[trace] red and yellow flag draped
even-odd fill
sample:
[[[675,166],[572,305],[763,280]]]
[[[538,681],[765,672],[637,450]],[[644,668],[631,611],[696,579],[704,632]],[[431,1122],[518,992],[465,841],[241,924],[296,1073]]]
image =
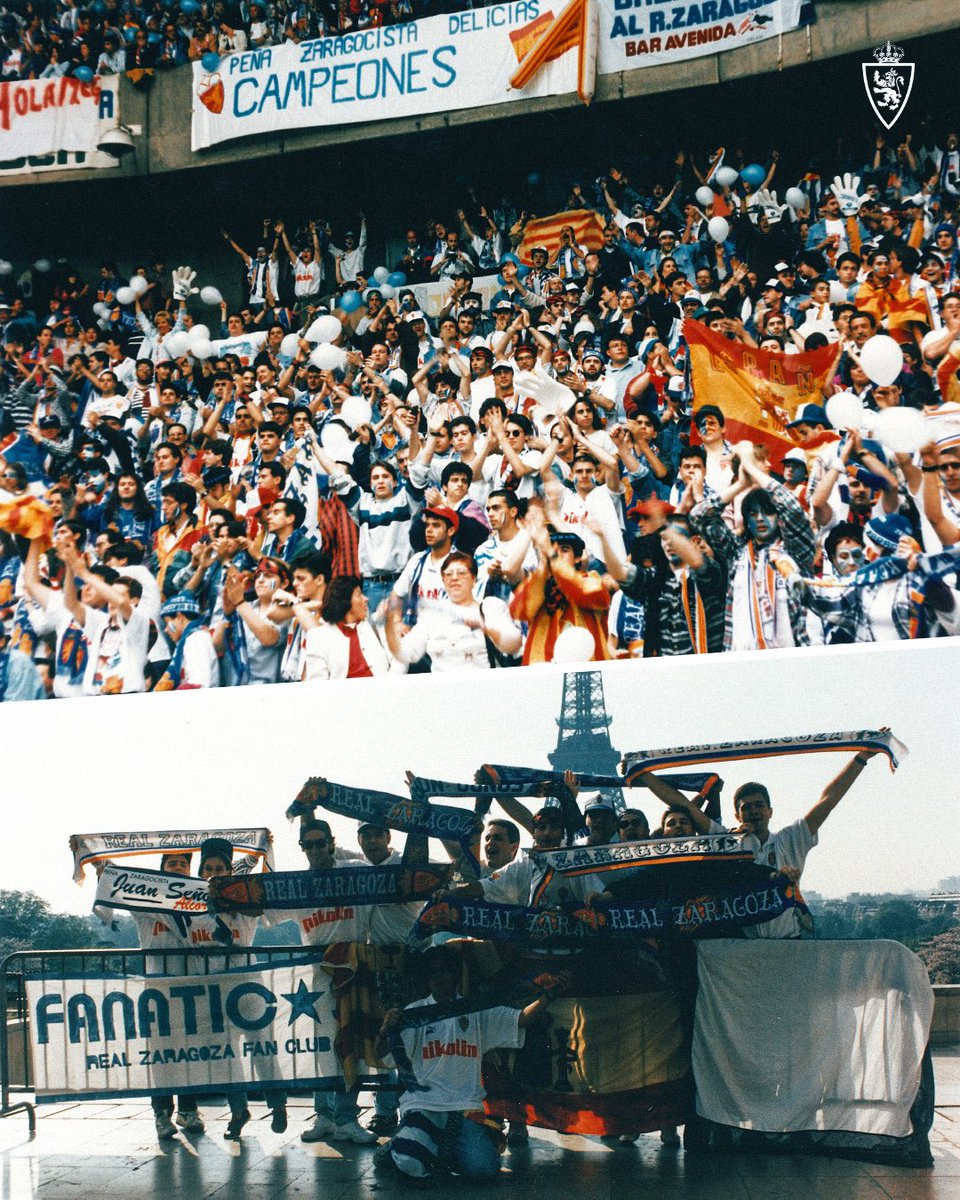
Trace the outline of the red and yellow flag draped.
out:
[[[689,347],[692,377],[694,413],[705,404],[718,405],[725,417],[725,437],[731,444],[744,439],[767,446],[773,467],[779,467],[784,453],[797,444],[787,426],[802,403],[823,404],[823,388],[832,373],[839,349],[833,345],[790,355],[754,349],[729,339],[689,318],[684,321],[684,335]]]
[[[603,221],[599,214],[590,209],[562,211],[549,216],[531,219],[525,227],[523,239],[516,252],[523,262],[530,264],[530,249],[535,246],[545,246],[549,257],[548,261],[552,261],[559,250],[561,233],[564,227],[572,227],[575,242],[591,250],[598,250],[602,244]]]
[[[576,48],[578,55],[577,92],[583,103],[589,105],[593,97],[595,81],[598,30],[596,9],[592,0],[571,0],[555,20],[552,11],[545,13],[529,24],[509,34],[520,65],[510,80],[510,86],[519,90],[528,84],[545,64],[559,58],[568,51]]]

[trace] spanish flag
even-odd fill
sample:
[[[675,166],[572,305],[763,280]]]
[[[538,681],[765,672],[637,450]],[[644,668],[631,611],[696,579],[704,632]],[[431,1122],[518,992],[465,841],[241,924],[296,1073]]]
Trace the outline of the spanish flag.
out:
[[[12,535],[30,540],[39,540],[41,551],[52,545],[52,535],[54,520],[50,509],[42,500],[31,494],[26,494],[9,501],[0,502],[0,529]]]
[[[913,342],[910,327],[915,322],[928,326],[932,325],[929,309],[925,294],[921,291],[911,297],[909,281],[890,279],[885,285],[877,282],[870,277],[859,286],[855,302],[858,309],[871,313],[879,324],[885,320],[889,335],[900,343]]]
[[[777,352],[759,350],[731,340],[686,317],[683,331],[690,355],[694,416],[699,408],[707,404],[718,405],[725,417],[725,437],[731,444],[744,439],[767,446],[773,467],[779,470],[783,454],[797,444],[787,426],[793,419],[798,407],[805,403],[823,404],[823,388],[830,377],[837,357],[837,347],[831,346],[789,355]]]
[[[571,0],[555,20],[550,10],[532,22],[512,32],[510,36],[520,65],[510,80],[510,87],[520,90],[528,84],[545,64],[560,58],[570,50],[576,49],[578,54],[577,92],[584,104],[589,105],[593,98],[595,82],[598,34],[596,6],[593,0]]]

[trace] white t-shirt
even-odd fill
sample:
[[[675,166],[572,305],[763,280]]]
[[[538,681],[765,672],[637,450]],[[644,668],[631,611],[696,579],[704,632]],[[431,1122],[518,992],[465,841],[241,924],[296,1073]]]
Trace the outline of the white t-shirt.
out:
[[[440,573],[443,559],[435,560],[430,552],[426,551],[414,555],[407,563],[393,588],[393,594],[401,598],[408,597],[413,587],[415,577],[418,597],[418,618],[445,605],[449,600]],[[422,571],[418,566],[422,562]]]
[[[533,468],[532,472],[517,479],[510,463],[503,454],[499,454],[488,457],[483,464],[483,475],[492,490],[511,488],[519,498],[532,498],[536,492],[536,483],[542,460],[542,453],[538,450],[526,448],[519,455],[521,462]]]
[[[178,687],[187,688],[219,687],[219,662],[213,643],[211,632],[206,626],[192,632],[187,639],[181,663],[181,679],[175,682]]]
[[[83,682],[83,695],[101,695],[109,680],[120,679],[120,692],[143,692],[145,688],[144,668],[147,661],[150,624],[148,616],[135,606],[128,621],[118,617],[113,624],[107,611],[87,607],[84,632],[88,645],[88,656]]]
[[[523,1045],[525,1032],[519,1025],[520,1009],[498,1007],[438,1021],[416,1029],[404,1029],[400,1036],[419,1086],[416,1091],[402,1093],[398,1109],[401,1117],[411,1110],[442,1112],[467,1112],[481,1109],[485,1094],[481,1080],[482,1058],[487,1051],[498,1048],[517,1049]],[[432,995],[406,1007],[413,1009],[437,1003]]]
[[[753,853],[755,863],[779,870],[786,866],[795,868],[802,873],[807,854],[818,842],[818,835],[811,832],[806,822],[803,818],[775,833],[771,833],[762,848],[756,836],[750,835],[742,839],[743,848]],[[792,908],[769,921],[743,928],[743,934],[750,938],[794,938],[800,936],[802,929],[799,911]]]

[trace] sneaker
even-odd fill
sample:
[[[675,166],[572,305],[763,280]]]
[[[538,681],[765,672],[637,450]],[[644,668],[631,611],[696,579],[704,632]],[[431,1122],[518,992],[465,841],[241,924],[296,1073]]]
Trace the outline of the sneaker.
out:
[[[518,1146],[527,1145],[529,1141],[529,1136],[526,1124],[519,1121],[510,1121],[506,1140],[508,1144]]]
[[[224,1134],[225,1140],[239,1140],[243,1128],[250,1119],[251,1114],[248,1109],[244,1108],[239,1114],[232,1115],[228,1124],[227,1129]]]
[[[176,1136],[177,1130],[169,1114],[166,1113],[156,1114],[155,1123],[158,1140],[168,1140]]]
[[[332,1136],[336,1127],[333,1121],[324,1115],[317,1114],[312,1124],[302,1131],[300,1137],[302,1142],[317,1142],[326,1140]]]
[[[203,1133],[205,1128],[202,1117],[197,1110],[179,1110],[176,1116],[176,1124],[182,1128],[185,1132],[192,1133]]]
[[[359,1121],[354,1121],[335,1126],[332,1136],[333,1140],[345,1140],[361,1145],[369,1145],[377,1141],[376,1134],[360,1126]]]
[[[681,1140],[676,1126],[663,1128],[660,1132],[660,1140],[663,1145],[674,1147],[680,1146]]]
[[[276,1133],[282,1133],[286,1131],[288,1124],[286,1105],[282,1104],[277,1106],[272,1110],[271,1125],[271,1130]]]
[[[374,1168],[377,1172],[394,1175],[398,1175],[399,1171],[392,1157],[390,1144],[387,1144],[378,1146],[373,1155],[373,1160]]]
[[[391,1137],[396,1131],[398,1127],[398,1118],[395,1116],[379,1115],[375,1115],[372,1120],[368,1123],[367,1129],[378,1137]]]
[[[634,1145],[639,1137],[639,1134],[622,1134],[617,1140],[620,1145]]]

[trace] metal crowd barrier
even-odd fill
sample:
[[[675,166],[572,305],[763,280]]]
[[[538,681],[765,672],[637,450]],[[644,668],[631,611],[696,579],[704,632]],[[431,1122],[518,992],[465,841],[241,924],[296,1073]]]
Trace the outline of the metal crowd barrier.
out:
[[[33,1094],[30,1040],[30,1016],[26,996],[26,980],[40,977],[64,981],[91,976],[179,976],[188,974],[203,976],[278,962],[317,962],[322,958],[325,947],[290,945],[234,947],[218,946],[169,949],[106,949],[47,951],[19,951],[7,957],[0,966],[0,991],[5,1007],[5,1018],[0,1029],[0,1119],[26,1111],[31,1134],[36,1128],[35,1106],[26,1099],[11,1103],[11,1095]],[[11,1055],[10,1041],[12,1028],[18,1032],[15,1054]],[[215,960],[215,971],[210,969],[211,960]]]

